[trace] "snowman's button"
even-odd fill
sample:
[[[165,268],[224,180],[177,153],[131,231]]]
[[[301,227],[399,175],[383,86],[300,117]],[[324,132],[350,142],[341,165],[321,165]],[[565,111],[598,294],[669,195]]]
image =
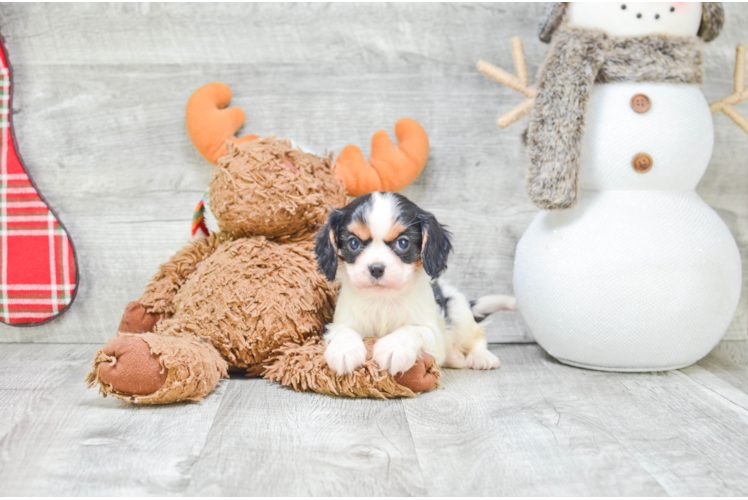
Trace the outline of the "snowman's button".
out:
[[[634,111],[641,114],[647,112],[651,107],[651,101],[647,95],[643,94],[638,94],[633,96],[631,100],[631,106]]]
[[[653,164],[653,160],[651,156],[645,153],[639,153],[633,158],[632,163],[633,168],[636,172],[641,173],[645,173],[652,169]]]

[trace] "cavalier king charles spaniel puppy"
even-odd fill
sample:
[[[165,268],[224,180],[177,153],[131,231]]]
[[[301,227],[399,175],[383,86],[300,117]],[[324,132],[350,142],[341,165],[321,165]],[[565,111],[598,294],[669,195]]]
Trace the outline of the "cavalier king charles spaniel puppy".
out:
[[[451,234],[430,214],[399,194],[387,192],[376,192],[357,198],[345,208],[331,212],[325,227],[317,236],[315,249],[319,267],[329,281],[339,280],[341,287],[332,323],[327,325],[325,358],[329,366],[340,375],[350,373],[364,364],[368,355],[362,338],[378,336],[373,352],[373,362],[393,375],[409,370],[423,351],[431,354],[438,365],[452,368],[493,369],[499,366],[498,358],[488,351],[484,327],[478,323],[492,312],[517,309],[514,297],[495,295],[483,297],[471,304],[458,290],[438,278],[446,269],[448,257],[452,250]]]

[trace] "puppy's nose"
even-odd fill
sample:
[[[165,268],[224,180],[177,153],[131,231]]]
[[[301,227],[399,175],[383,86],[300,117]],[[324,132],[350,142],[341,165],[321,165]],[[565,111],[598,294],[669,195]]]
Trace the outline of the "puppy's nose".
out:
[[[384,273],[385,269],[385,265],[378,263],[376,263],[369,266],[369,271],[372,277],[376,278],[377,279],[381,278]]]

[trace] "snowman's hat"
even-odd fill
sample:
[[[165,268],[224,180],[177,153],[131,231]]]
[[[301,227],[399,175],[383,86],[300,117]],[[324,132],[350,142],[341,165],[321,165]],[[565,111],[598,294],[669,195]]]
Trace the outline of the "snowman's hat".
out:
[[[702,20],[697,35],[706,42],[714,40],[719,34],[724,23],[724,12],[721,2],[702,2]],[[554,32],[564,19],[567,11],[567,6],[568,2],[546,2],[538,27],[538,34],[541,41],[545,43],[549,43]]]

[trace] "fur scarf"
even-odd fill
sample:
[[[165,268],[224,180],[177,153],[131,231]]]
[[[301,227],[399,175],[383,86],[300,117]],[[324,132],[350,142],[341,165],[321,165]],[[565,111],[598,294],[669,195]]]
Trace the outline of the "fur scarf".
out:
[[[529,168],[527,189],[530,197],[537,206],[543,209],[569,208],[575,204],[577,196],[577,180],[588,101],[594,84],[618,82],[654,82],[702,84],[704,72],[702,65],[704,41],[696,37],[677,37],[658,35],[642,37],[612,37],[599,30],[584,29],[562,26],[554,33],[549,51],[539,71],[536,96],[526,137],[531,164]]]

